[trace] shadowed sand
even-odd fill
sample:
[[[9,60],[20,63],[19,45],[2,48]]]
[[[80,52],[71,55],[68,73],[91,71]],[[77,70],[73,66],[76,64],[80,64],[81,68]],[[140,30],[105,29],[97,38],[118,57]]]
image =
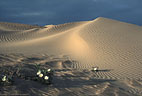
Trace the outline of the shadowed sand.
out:
[[[38,82],[33,81],[29,80],[25,80],[18,78],[14,78],[15,83],[11,86],[8,86],[4,87],[0,86],[0,95],[4,94],[9,95],[16,95],[44,96],[89,96],[87,95],[96,96],[141,96],[142,92],[142,82],[141,80],[129,79],[108,79],[104,77],[104,78],[99,79],[99,74],[109,72],[109,70],[100,70],[97,74],[87,69],[73,69],[70,67],[71,61],[64,57],[64,58],[59,57],[55,56],[41,55],[27,56],[20,54],[0,54],[0,74],[2,70],[10,69],[10,67],[12,71],[17,70],[18,66],[22,66],[20,73],[25,76],[32,76],[36,74],[34,70],[35,68],[34,64],[41,64],[41,67],[46,68],[51,68],[56,71],[54,71],[53,84],[51,85],[45,85]],[[62,69],[61,67],[60,65],[62,65]]]
[[[91,21],[76,22],[57,25],[47,25],[43,27],[38,26],[34,26],[22,24],[6,23],[0,23],[0,54],[8,54],[13,53],[20,54],[24,54],[25,58],[21,55],[21,60],[19,56],[19,62],[24,59],[25,60],[21,62],[27,62],[29,65],[33,59],[37,63],[47,64],[49,68],[50,67],[56,69],[59,73],[57,72],[59,76],[56,82],[64,82],[60,76],[61,74],[66,76],[65,73],[70,76],[70,74],[75,76],[72,79],[68,78],[70,81],[68,82],[79,82],[81,86],[86,83],[89,84],[97,81],[93,81],[89,78],[95,77],[92,79],[110,80],[112,83],[112,80],[118,80],[123,81],[128,80],[131,84],[124,83],[131,86],[130,91],[129,88],[124,86],[124,88],[127,88],[129,93],[140,95],[142,91],[141,88],[132,87],[131,85],[133,83],[142,80],[142,54],[141,56],[142,50],[142,38],[141,40],[142,32],[142,27],[135,25],[122,22],[105,18],[100,17],[96,19]],[[86,78],[90,79],[86,81],[82,81],[80,76],[83,76],[85,73],[82,72],[80,75],[78,71],[73,71],[74,69],[79,70],[90,70],[93,66],[98,66],[100,70],[98,73],[88,73]],[[38,58],[29,58],[26,56],[41,54],[42,59]],[[56,87],[63,86],[67,87],[67,84],[61,85],[57,83]],[[47,61],[44,56],[50,57]],[[62,74],[61,69],[62,69],[66,72]],[[73,83],[71,83],[70,87],[74,87]],[[102,90],[97,93],[101,95]],[[75,60],[73,61],[67,61],[65,60]],[[71,69],[72,71],[67,70],[65,69]],[[107,85],[110,82],[106,81]],[[131,95],[127,92],[126,90],[126,94]],[[63,62],[69,62],[67,63],[61,63]],[[117,81],[117,85],[120,85]],[[77,77],[80,79],[75,79]],[[123,94],[125,94],[125,89],[124,92]],[[88,84],[85,88],[87,88]],[[106,85],[104,86],[110,86]],[[82,89],[77,89],[80,90]],[[72,94],[72,89],[71,92]]]

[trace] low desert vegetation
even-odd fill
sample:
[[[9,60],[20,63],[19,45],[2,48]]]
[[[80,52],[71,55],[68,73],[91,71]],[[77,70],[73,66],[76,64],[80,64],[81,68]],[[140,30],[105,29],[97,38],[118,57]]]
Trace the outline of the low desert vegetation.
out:
[[[92,71],[94,72],[98,72],[99,71],[99,67],[95,66],[97,67],[93,67]]]
[[[16,69],[16,66],[14,71],[12,68],[5,68],[7,67],[3,68],[0,68],[0,73],[1,71],[0,76],[0,85],[5,85],[3,86],[9,85],[13,85],[16,78],[18,78],[26,80],[31,80],[42,83],[43,84],[49,85],[52,84],[53,72],[53,70],[49,68],[45,69],[47,68],[42,68],[41,69],[40,64],[36,64],[35,66],[34,64],[34,71],[36,71],[32,73],[35,73],[29,76],[25,75],[20,71],[22,71],[22,67],[20,66],[19,65]]]
[[[12,70],[9,66],[8,68],[4,68],[3,70],[0,70],[1,74],[0,75],[0,85],[12,85],[14,81],[13,79],[14,77],[15,72],[13,71]]]
[[[14,81],[13,82],[13,77],[9,75],[2,75],[0,79],[0,85],[12,85]]]
[[[54,71],[50,68],[47,68],[42,66],[39,64],[29,64],[22,66],[23,65],[19,65],[15,67],[4,67],[2,68],[1,66],[0,71],[0,85],[13,85],[17,77],[18,78],[26,80],[30,80],[41,83],[42,84],[48,85],[53,84],[53,77],[54,73],[53,75]],[[94,72],[98,72],[99,70],[100,69],[96,66],[97,67],[93,67],[91,71]]]
[[[53,74],[53,70],[49,68],[48,69],[42,68],[39,67],[41,66],[36,64],[36,69],[37,67],[36,71],[37,69],[35,81],[38,81],[44,84],[51,84],[52,82]]]

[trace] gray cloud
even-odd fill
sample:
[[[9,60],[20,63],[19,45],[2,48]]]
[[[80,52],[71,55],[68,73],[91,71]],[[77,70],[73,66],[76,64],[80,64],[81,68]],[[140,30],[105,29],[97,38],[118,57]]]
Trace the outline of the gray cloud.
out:
[[[0,4],[0,21],[13,22],[23,23],[28,24],[38,24],[42,25],[49,24],[59,24],[68,22],[81,21],[86,20],[90,20],[95,19],[95,18],[100,16],[115,19],[120,20],[126,22],[142,25],[142,21],[141,16],[142,18],[142,11],[141,13],[142,8],[141,3],[142,5],[142,0],[96,0],[2,0]]]

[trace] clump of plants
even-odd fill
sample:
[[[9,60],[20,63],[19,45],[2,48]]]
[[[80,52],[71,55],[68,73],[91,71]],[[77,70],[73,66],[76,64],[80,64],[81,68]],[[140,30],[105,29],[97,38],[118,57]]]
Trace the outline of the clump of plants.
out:
[[[51,84],[52,82],[53,74],[53,70],[49,68],[50,69],[41,68],[39,64],[38,66],[36,63],[36,76],[35,80],[40,82],[44,84]]]
[[[0,82],[0,85],[12,85],[13,83],[14,82],[12,77],[8,75],[4,75],[2,76],[1,76],[0,80],[1,78]]]
[[[15,67],[14,69],[9,68],[9,69],[6,67],[0,68],[0,86],[3,85],[13,85],[15,76],[16,78],[20,78],[26,80],[32,80],[37,81],[41,83],[49,85],[50,84],[52,84],[53,72],[53,70],[49,68],[48,69],[44,68],[41,68],[40,64],[36,64],[33,71],[29,71],[31,73],[33,73],[31,75],[26,73],[27,71],[23,68],[21,67],[23,66],[18,66],[18,68]],[[24,73],[23,71],[24,69]]]
[[[14,82],[13,77],[14,79],[14,73],[13,70],[12,72],[10,68],[8,69],[1,70],[0,79],[0,85],[12,85]]]

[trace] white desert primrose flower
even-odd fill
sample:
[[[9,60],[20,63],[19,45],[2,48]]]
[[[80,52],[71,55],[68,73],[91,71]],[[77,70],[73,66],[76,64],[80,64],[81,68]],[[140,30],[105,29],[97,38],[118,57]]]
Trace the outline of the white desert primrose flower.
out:
[[[45,76],[44,79],[47,80],[50,78],[47,76]]]
[[[2,81],[6,81],[6,77],[5,75],[2,79]]]
[[[43,77],[43,76],[42,72],[40,75],[39,73],[39,77]]]
[[[37,73],[37,75],[40,75],[41,74],[41,70],[40,69]]]
[[[94,71],[98,71],[98,67],[94,67],[93,69]]]
[[[46,70],[49,72],[52,70],[50,69]]]

